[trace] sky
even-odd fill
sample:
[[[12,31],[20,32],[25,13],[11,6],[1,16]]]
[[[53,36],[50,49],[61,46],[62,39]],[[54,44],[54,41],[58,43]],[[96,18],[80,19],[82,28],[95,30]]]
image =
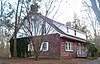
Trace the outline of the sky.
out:
[[[59,22],[66,24],[66,22],[73,21],[74,14],[78,14],[76,15],[81,16],[82,15],[80,11],[82,6],[81,1],[82,0],[69,0],[65,1],[62,1],[60,8],[58,12],[58,16],[60,12],[61,14],[63,11],[63,14],[58,17],[54,18],[56,20]],[[60,20],[61,20],[61,21],[60,22]]]
[[[63,24],[66,24],[66,22],[69,22],[69,21],[72,22],[73,21],[74,14],[77,14],[78,17],[81,18],[84,15],[83,12],[80,11],[82,10],[82,6],[84,6],[82,5],[82,0],[63,0],[61,1],[61,0],[57,0],[60,1],[58,3],[61,2],[60,6],[59,6],[59,10],[57,11],[57,13],[53,19],[53,20],[59,21],[57,21],[63,23]],[[17,0],[9,0],[9,1],[12,5],[16,5],[17,3],[16,4]],[[55,14],[53,12],[47,16],[52,19],[52,16]],[[41,8],[44,10],[45,9],[43,4]],[[45,0],[42,1],[44,2]],[[46,0],[47,2],[48,0]],[[13,7],[16,8],[16,7]],[[43,3],[44,4],[44,3]],[[57,5],[58,5],[58,4]],[[52,6],[53,6],[53,5]],[[56,9],[55,9],[56,10]],[[42,11],[43,12],[43,11]]]
[[[49,14],[48,17],[56,21],[61,23],[66,24],[66,22],[71,22],[75,19],[73,18],[75,13],[76,15],[77,13],[77,16],[80,20],[81,18],[83,22],[84,20],[84,24],[85,24],[89,27],[87,28],[91,30],[91,28],[93,32],[93,30],[91,26],[91,21],[90,23],[91,20],[87,18],[89,17],[88,16],[86,12],[82,10],[88,9],[85,7],[84,8],[82,2],[83,0],[58,0],[58,2],[57,3],[52,5],[52,6],[56,5],[55,6],[59,6],[59,10],[58,9],[57,13],[54,18],[52,18],[57,8],[55,7],[56,8],[52,11],[53,12]],[[48,0],[43,0],[41,5],[41,3],[40,2],[41,6],[40,9],[43,11],[40,11],[45,13],[45,4],[44,6],[45,2],[44,4],[45,1],[50,1]],[[17,0],[9,0],[9,2],[13,5],[17,4],[17,2],[16,4]],[[95,16],[93,12],[92,11],[91,15],[94,19],[95,18]],[[88,4],[91,4],[89,0],[85,0]],[[59,5],[59,3],[61,3],[60,6]],[[96,20],[93,20],[93,22],[94,21]],[[50,0],[51,1],[53,0]]]
[[[57,13],[53,19],[53,20],[55,20],[64,24],[66,24],[66,22],[73,21],[74,13],[77,14],[79,17],[82,16],[82,12],[81,12],[81,9],[83,5],[82,5],[82,0],[63,0],[61,1],[61,0],[57,0],[60,1],[58,3],[61,2],[61,4],[60,3],[59,10],[57,11]],[[13,5],[18,4],[16,3],[17,2],[17,0],[9,0],[10,3]],[[52,19],[52,15],[54,15],[53,11],[51,14],[50,13],[48,17]],[[44,8],[44,5],[41,7],[44,10],[45,8]],[[45,0],[43,0],[43,3]],[[48,0],[46,0],[47,2]],[[11,2],[12,2],[12,3]],[[43,4],[44,4],[44,3]],[[57,4],[58,5],[58,4]],[[53,6],[53,5],[52,6]],[[15,8],[16,8],[16,7]],[[56,9],[55,9],[56,10]]]

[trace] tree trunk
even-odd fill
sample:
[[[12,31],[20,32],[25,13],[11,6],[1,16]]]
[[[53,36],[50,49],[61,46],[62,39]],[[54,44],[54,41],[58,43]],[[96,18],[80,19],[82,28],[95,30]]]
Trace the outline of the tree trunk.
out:
[[[38,60],[39,59],[39,55],[37,51],[35,51],[35,60]]]
[[[16,24],[18,23],[17,19],[18,15],[17,16],[18,12],[19,2],[21,0],[18,0],[17,8],[15,16],[15,26],[14,39],[14,58],[18,57],[17,56],[16,44],[16,40],[17,28],[18,25]]]
[[[100,11],[98,7],[97,6],[96,0],[90,0],[91,4],[92,4],[92,8],[94,12],[95,16],[96,14],[97,20],[99,23],[100,25]],[[99,3],[100,5],[100,2]]]

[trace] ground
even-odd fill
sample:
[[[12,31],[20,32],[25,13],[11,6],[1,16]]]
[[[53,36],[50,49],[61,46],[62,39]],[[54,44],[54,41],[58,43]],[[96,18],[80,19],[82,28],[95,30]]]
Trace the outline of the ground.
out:
[[[96,59],[91,61],[85,62],[82,64],[100,64],[100,59]]]
[[[76,59],[60,59],[62,60],[56,59],[40,59],[36,61],[37,60],[31,59],[26,59],[20,58],[22,59],[16,58],[18,59],[0,59],[0,64],[83,64],[88,61],[88,60],[80,58]]]

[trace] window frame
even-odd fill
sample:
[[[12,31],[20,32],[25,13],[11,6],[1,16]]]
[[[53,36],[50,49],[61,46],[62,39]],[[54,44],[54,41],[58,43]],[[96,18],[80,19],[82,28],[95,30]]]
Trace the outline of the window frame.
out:
[[[34,51],[34,48],[33,43],[29,43],[28,46],[28,51]]]
[[[42,42],[40,47],[40,51],[48,51],[49,49],[49,42]],[[46,49],[43,48],[43,44],[46,44]]]
[[[65,51],[73,51],[73,42],[68,42],[67,40],[65,47]]]

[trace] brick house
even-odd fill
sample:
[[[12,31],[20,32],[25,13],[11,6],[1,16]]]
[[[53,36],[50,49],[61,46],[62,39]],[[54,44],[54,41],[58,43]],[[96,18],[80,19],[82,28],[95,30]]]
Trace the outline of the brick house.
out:
[[[44,35],[45,40],[44,38],[42,44],[41,42],[40,51],[41,51],[39,55],[40,58],[56,58],[60,59],[65,58],[71,58],[82,57],[86,57],[87,55],[86,51],[86,47],[84,45],[86,41],[86,37],[85,33],[82,32],[72,28],[60,23],[48,18],[45,18],[46,22],[46,26],[45,31],[46,31],[46,35]],[[35,27],[31,26],[29,27],[29,25],[26,19],[25,21],[19,30],[17,34],[17,50],[20,50],[16,53],[18,54],[16,55],[20,57],[21,55],[21,53],[27,54],[28,50],[28,44],[29,44],[27,40],[30,37],[26,34],[28,34],[27,31],[25,32],[26,29],[23,30],[22,27],[26,28],[23,26],[28,26],[31,30],[33,30],[32,34],[34,35],[34,30],[33,28]],[[45,17],[40,14],[36,14],[37,20],[40,25],[38,26],[40,27],[41,24],[44,18]],[[10,44],[11,54],[13,57],[13,40]],[[34,21],[33,19],[35,18],[31,17],[32,18],[34,18],[30,20],[32,21],[30,22]],[[51,27],[49,28],[49,32],[47,31],[48,29],[47,27]],[[35,24],[30,23],[33,25]],[[38,32],[37,34],[39,35]],[[37,29],[39,30],[39,28]]]

